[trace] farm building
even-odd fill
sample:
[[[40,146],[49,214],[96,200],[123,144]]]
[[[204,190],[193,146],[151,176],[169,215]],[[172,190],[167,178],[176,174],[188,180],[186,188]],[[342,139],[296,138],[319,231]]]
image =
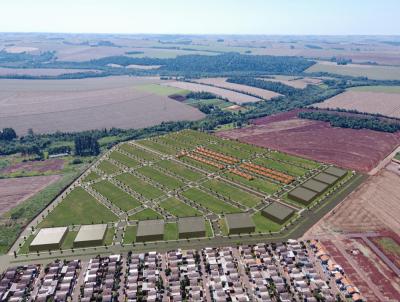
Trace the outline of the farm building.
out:
[[[328,174],[332,175],[340,179],[341,178],[343,178],[346,174],[348,172],[344,171],[346,170],[340,169],[336,167],[330,166],[332,167],[327,168],[324,172]]]
[[[146,220],[144,221],[140,221],[138,224],[136,237],[136,241],[140,242],[147,241],[152,241],[163,240],[164,234],[164,224],[165,224],[164,220]]]
[[[205,225],[205,221],[203,217],[187,217],[183,218],[180,218],[178,221],[179,239],[185,238],[200,237],[205,237],[206,235]]]
[[[293,209],[280,203],[274,202],[273,202],[263,209],[262,208],[261,215],[271,220],[280,224],[284,222],[290,218],[294,213]]]
[[[101,245],[104,243],[104,239],[106,234],[107,226],[107,224],[97,224],[95,225],[85,225],[81,226],[77,235],[73,243],[74,248],[75,247],[85,247],[92,246]]]
[[[34,239],[31,243],[29,247],[30,251],[38,251],[58,249],[60,248],[63,241],[68,232],[68,227],[56,227],[54,228],[44,228],[40,230]]]
[[[328,184],[326,184],[322,182],[312,179],[309,180],[302,184],[302,187],[306,188],[318,193],[322,193],[324,191],[328,188]]]
[[[333,185],[338,179],[337,177],[323,172],[314,177],[313,179],[318,181],[321,182],[325,183],[329,185]]]
[[[308,189],[302,187],[298,187],[288,193],[288,197],[293,200],[300,202],[300,203],[307,204],[311,202],[311,200],[317,196],[317,193]]]
[[[229,214],[225,216],[225,219],[226,225],[228,229],[228,234],[233,234],[250,233],[255,232],[255,225],[251,218],[249,214],[245,213],[238,213],[234,214]]]

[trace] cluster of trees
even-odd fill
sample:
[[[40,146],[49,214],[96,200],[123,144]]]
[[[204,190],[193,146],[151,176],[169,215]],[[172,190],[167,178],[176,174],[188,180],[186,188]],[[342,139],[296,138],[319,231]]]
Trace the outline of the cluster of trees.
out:
[[[203,92],[191,92],[185,96],[187,97],[185,98],[198,99],[214,99],[218,97],[214,94],[209,92],[201,91]]]
[[[0,140],[7,141],[11,141],[17,138],[17,135],[14,129],[12,128],[3,128],[0,132]]]
[[[297,115],[301,118],[329,122],[331,126],[336,127],[356,129],[368,129],[377,131],[393,133],[400,130],[400,123],[389,122],[379,118],[375,117],[359,117],[352,115],[345,115],[331,112],[311,111],[307,111],[305,112],[301,112]]]
[[[299,92],[299,89],[283,84],[284,83],[263,80],[252,77],[232,77],[227,79],[227,82],[245,85],[268,90],[276,92],[285,95],[291,95],[295,94]]]
[[[95,156],[99,154],[100,152],[100,146],[97,139],[93,136],[87,135],[79,135],[77,136],[76,136],[74,141],[75,145],[75,155],[84,156]]]

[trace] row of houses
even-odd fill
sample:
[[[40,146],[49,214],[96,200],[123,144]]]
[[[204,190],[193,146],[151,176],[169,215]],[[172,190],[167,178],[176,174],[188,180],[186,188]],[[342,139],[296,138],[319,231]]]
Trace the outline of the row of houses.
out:
[[[5,271],[1,277],[0,284],[0,301],[5,301],[16,302],[23,301],[29,297],[33,288],[34,283],[38,276],[40,270],[40,266],[36,265],[27,265],[25,266],[21,266],[9,268]]]
[[[359,302],[364,301],[362,297],[359,290],[345,273],[342,267],[336,263],[328,252],[323,244],[319,241],[315,240],[311,240],[310,247],[315,256],[319,261],[322,267],[324,272],[328,278],[334,278],[337,287],[346,298],[351,298],[355,302]]]

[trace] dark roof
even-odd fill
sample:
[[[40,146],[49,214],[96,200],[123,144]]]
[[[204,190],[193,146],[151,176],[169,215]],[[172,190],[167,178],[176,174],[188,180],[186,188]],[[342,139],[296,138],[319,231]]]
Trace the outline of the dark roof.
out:
[[[293,214],[294,210],[291,208],[282,204],[277,202],[274,202],[270,204],[263,209],[262,208],[262,212],[264,212],[276,217],[280,220],[284,220],[288,217]]]
[[[312,200],[317,194],[317,193],[308,189],[302,187],[298,187],[293,190],[289,192],[290,197],[294,197],[303,201],[307,202]]]
[[[313,179],[311,179],[300,185],[303,187],[309,189],[318,193],[320,193],[324,191],[328,186],[327,184]]]
[[[234,214],[227,214],[225,217],[227,224],[228,228],[231,229],[237,229],[244,228],[255,227],[255,225],[251,218],[249,214],[245,213],[236,213]]]
[[[137,236],[147,236],[164,234],[164,224],[165,224],[164,220],[145,220],[143,221],[139,221],[137,231]]]
[[[347,171],[344,170],[336,167],[330,166],[332,167],[327,168],[324,172],[337,177],[340,178],[346,175]]]
[[[182,218],[179,218],[178,223],[178,227],[179,233],[196,232],[204,232],[205,230],[205,221],[203,217],[186,217]]]
[[[337,181],[338,179],[338,177],[328,174],[322,172],[313,178],[315,180],[325,183],[329,185],[331,185]]]

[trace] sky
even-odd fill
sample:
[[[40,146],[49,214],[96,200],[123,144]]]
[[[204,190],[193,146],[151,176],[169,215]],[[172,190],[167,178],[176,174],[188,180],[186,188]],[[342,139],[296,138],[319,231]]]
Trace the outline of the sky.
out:
[[[298,35],[400,35],[400,0],[0,0],[0,32],[48,32],[71,33],[149,33],[172,34],[235,34]]]

